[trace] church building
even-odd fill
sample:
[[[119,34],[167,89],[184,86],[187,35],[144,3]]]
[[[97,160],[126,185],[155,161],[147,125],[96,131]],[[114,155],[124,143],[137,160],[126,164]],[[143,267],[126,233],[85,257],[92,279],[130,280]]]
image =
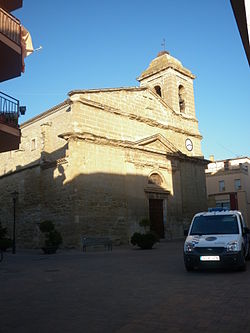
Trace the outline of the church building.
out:
[[[7,226],[11,236],[13,220],[13,204],[11,193],[18,192],[18,199],[16,205],[16,237],[17,247],[37,247],[39,243],[39,223],[45,220],[53,221],[62,234],[64,247],[80,247],[81,235],[96,236],[110,236],[115,244],[127,244],[134,232],[140,230],[139,223],[142,218],[150,218],[151,227],[161,238],[172,239],[183,237],[183,231],[189,224],[194,213],[207,209],[205,171],[207,161],[202,157],[201,144],[202,137],[199,131],[195,111],[193,85],[194,75],[166,51],[161,51],[149,66],[137,79],[141,85],[136,87],[81,90],[70,91],[65,101],[45,112],[27,121],[21,125],[22,138],[19,150],[0,154],[0,218],[3,226]]]

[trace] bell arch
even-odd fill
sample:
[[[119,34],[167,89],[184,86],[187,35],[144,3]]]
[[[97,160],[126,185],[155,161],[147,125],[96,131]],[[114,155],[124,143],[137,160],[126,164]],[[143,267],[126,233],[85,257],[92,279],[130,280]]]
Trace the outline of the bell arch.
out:
[[[186,98],[185,89],[183,85],[179,85],[178,89],[179,103],[179,108],[181,113],[185,113],[185,106],[186,108],[185,102]]]
[[[155,87],[154,85],[154,89],[157,95],[160,95],[158,96],[162,97],[162,93],[161,86],[160,85],[156,85]]]

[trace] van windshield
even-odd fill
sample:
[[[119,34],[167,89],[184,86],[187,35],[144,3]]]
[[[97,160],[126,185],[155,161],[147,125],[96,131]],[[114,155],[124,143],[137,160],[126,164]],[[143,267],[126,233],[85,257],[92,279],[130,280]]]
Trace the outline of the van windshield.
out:
[[[234,215],[216,215],[212,216],[198,216],[194,219],[190,233],[190,235],[195,235],[228,234],[239,234],[239,229],[237,219],[238,218]]]

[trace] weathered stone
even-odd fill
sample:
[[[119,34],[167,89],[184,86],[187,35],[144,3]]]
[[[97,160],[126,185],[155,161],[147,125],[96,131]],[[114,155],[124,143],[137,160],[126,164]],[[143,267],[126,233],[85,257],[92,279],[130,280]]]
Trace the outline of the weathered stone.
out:
[[[138,223],[141,218],[151,216],[152,224],[163,223],[164,237],[169,239],[183,236],[183,227],[197,211],[206,208],[206,193],[204,169],[206,164],[201,153],[201,138],[194,109],[193,86],[194,76],[175,59],[166,53],[157,58],[157,66],[150,67],[139,79],[142,87],[73,91],[69,93],[69,99],[48,111],[28,121],[21,126],[22,138],[20,150],[0,154],[0,169],[1,201],[0,214],[3,225],[7,225],[11,234],[13,218],[11,192],[16,190],[20,193],[17,205],[17,242],[19,246],[38,247],[40,238],[38,224],[44,220],[52,220],[63,235],[63,245],[67,247],[80,246],[80,235],[96,235],[111,236],[116,243],[127,243],[132,233],[139,229]],[[185,90],[185,109],[180,109],[178,91],[181,84]],[[187,137],[193,141],[193,149],[188,151],[185,145]],[[161,87],[162,96],[158,95],[154,89],[157,84]],[[158,213],[152,210],[152,204],[157,204]],[[161,179],[158,183],[151,179]]]

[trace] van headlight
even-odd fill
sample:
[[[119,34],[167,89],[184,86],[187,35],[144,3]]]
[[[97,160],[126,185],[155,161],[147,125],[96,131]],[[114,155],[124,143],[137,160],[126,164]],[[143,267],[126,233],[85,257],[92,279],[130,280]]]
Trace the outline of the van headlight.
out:
[[[237,241],[232,241],[228,243],[227,246],[227,252],[238,252],[240,250],[239,246],[239,242]]]
[[[192,243],[185,243],[185,245],[184,249],[185,253],[190,253],[194,251],[194,244]]]

